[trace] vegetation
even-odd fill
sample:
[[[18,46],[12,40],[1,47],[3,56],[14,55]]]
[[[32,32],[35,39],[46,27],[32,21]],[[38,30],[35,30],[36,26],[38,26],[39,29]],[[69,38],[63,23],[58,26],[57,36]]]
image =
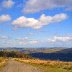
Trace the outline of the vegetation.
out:
[[[45,60],[54,60],[67,61],[72,61],[72,53],[31,53],[30,55],[35,58],[37,58]]]
[[[6,57],[19,58],[29,58],[31,57],[27,54],[25,54],[21,52],[17,51],[0,51],[0,57]]]
[[[43,71],[41,72],[72,72],[72,62],[68,62],[56,61],[46,60],[32,59],[27,59],[29,60],[23,59],[14,59],[21,62],[28,63],[36,67],[37,67]]]
[[[0,57],[0,68],[6,65],[8,59],[6,58]]]
[[[36,59],[31,57],[31,58],[29,54],[26,54],[20,51],[9,51],[8,50],[6,51],[6,50],[5,51],[0,51],[0,67],[4,66],[6,63],[7,60],[6,58],[10,57],[16,60],[16,61],[19,61],[24,63],[27,63],[39,68],[40,70],[43,70],[41,72],[72,72],[72,62],[64,62],[66,58],[69,59],[69,60],[72,59],[71,56],[72,56],[72,54],[71,53],[65,53],[63,54],[63,53],[49,53],[47,54],[46,52],[45,54],[42,53],[42,54],[39,53],[37,54],[36,53],[33,54],[35,56],[36,55],[36,56],[39,56],[39,58],[41,57],[44,57],[46,55],[46,57],[48,56],[48,57],[51,57],[49,59],[52,57],[52,58],[54,57],[57,58],[56,61],[55,60],[40,60],[40,59]],[[60,61],[57,59],[62,58],[64,61]],[[41,56],[41,55],[43,55]],[[69,58],[71,58],[69,59]],[[64,58],[65,58],[65,59]]]

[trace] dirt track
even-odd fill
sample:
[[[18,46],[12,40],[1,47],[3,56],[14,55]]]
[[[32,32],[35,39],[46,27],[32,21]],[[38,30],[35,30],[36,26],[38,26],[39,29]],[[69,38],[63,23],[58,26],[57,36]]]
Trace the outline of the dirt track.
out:
[[[0,72],[40,72],[40,70],[36,68],[31,65],[22,63],[12,60],[11,59],[3,69],[2,67],[2,70]]]

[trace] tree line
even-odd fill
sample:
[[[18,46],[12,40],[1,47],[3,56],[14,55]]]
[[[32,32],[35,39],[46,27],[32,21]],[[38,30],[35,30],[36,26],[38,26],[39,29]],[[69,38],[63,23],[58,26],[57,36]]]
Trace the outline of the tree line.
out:
[[[0,57],[7,57],[20,58],[29,58],[31,57],[27,54],[17,51],[0,51]]]

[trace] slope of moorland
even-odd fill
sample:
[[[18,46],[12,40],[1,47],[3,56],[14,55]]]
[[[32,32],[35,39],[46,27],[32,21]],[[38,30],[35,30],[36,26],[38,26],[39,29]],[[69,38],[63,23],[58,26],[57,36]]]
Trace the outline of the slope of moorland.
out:
[[[72,61],[72,48],[67,48],[69,49],[64,49],[58,50],[54,49],[56,50],[51,51],[52,49],[47,52],[40,52],[30,53],[30,54],[32,57],[41,59],[46,60],[54,60],[67,61]]]
[[[72,72],[72,62],[68,62],[56,61],[50,60],[46,60],[32,59],[19,59],[21,58],[17,59],[17,58],[14,60],[27,64],[29,64],[40,69],[41,71],[42,72]]]

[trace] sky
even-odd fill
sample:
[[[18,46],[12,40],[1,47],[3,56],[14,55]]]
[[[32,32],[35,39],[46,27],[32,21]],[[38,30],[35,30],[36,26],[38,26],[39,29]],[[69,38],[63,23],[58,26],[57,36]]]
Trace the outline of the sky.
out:
[[[72,0],[0,0],[0,47],[19,47],[28,48],[32,48],[47,47],[45,48],[54,47],[72,47]]]

